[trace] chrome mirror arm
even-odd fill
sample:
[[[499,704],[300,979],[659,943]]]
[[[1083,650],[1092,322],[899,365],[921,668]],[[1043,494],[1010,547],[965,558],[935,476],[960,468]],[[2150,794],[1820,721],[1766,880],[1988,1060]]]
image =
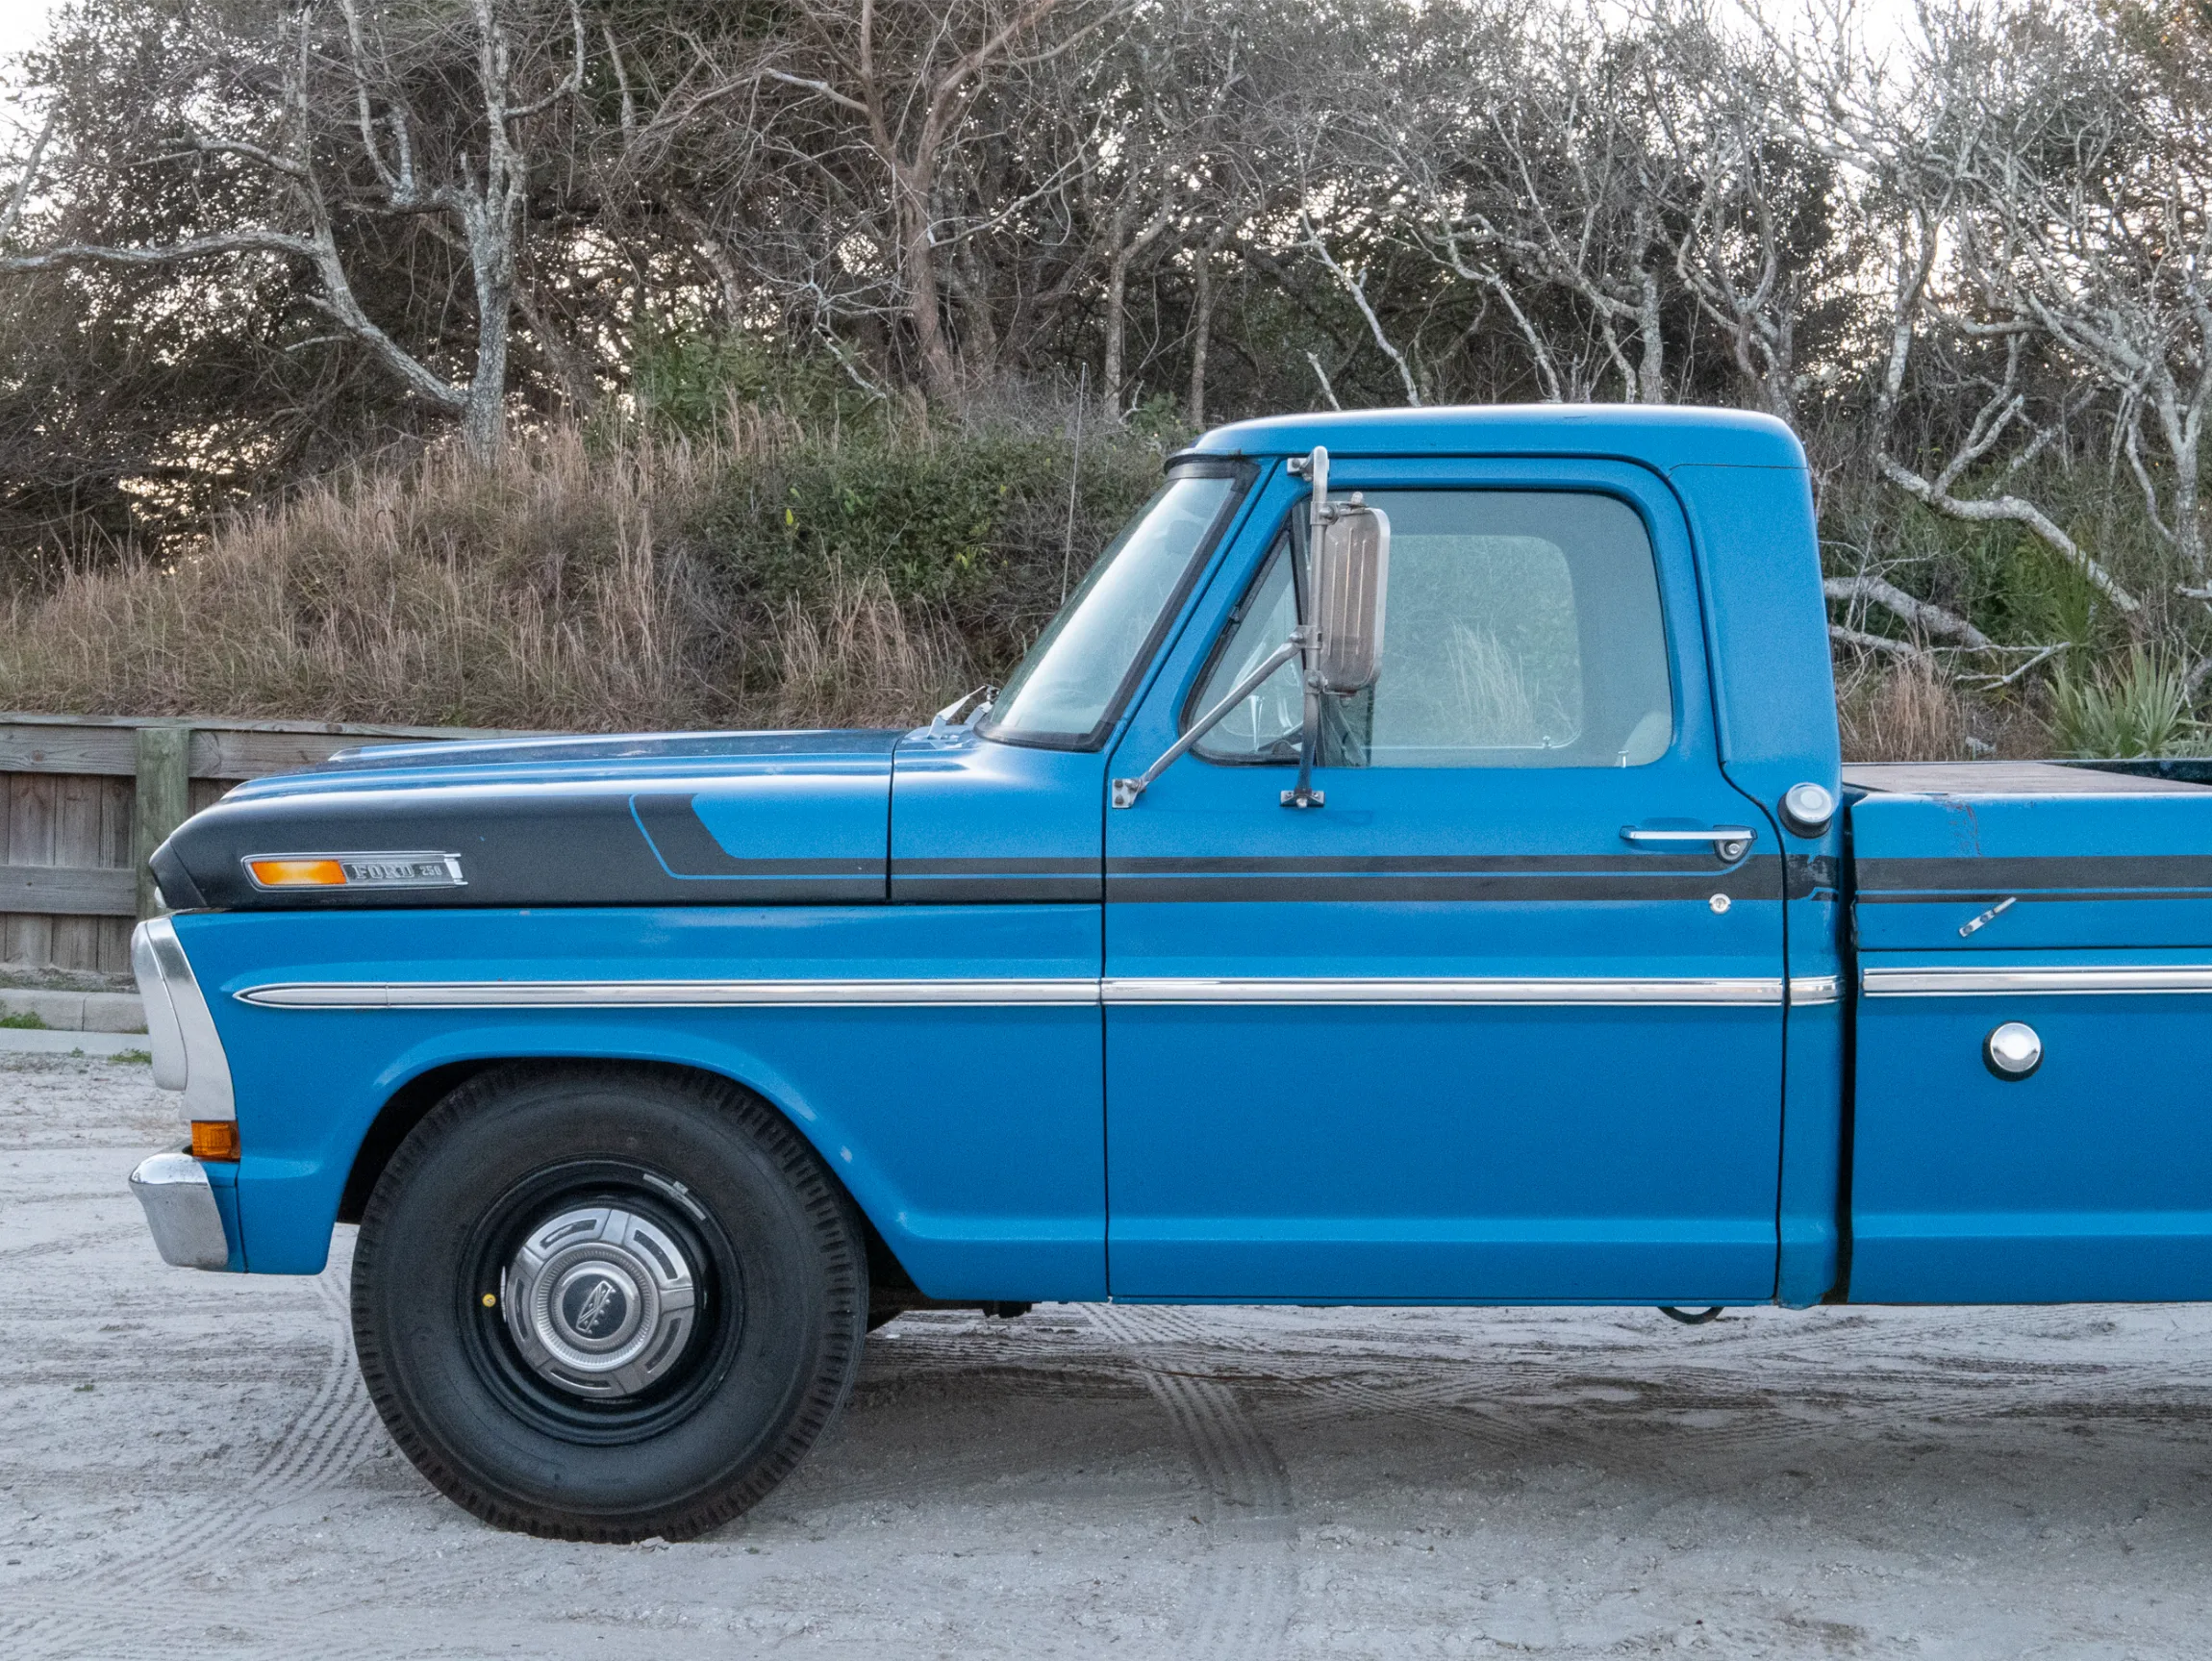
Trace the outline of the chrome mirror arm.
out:
[[[1306,629],[1302,627],[1237,684],[1215,707],[1207,712],[1139,777],[1111,780],[1111,805],[1116,809],[1131,807],[1165,769],[1186,752],[1257,687],[1306,647]]]
[[[1317,672],[1320,639],[1319,620],[1301,615],[1301,679],[1303,710],[1297,781],[1294,789],[1280,793],[1281,805],[1302,809],[1324,805],[1325,795],[1312,787],[1312,772],[1319,747],[1321,709]],[[1293,468],[1310,481],[1311,491],[1306,545],[1307,572],[1303,590],[1310,607],[1316,603],[1318,556],[1331,513],[1327,498],[1330,459],[1325,447],[1316,446],[1305,460],[1304,469]]]
[[[1319,745],[1321,720],[1320,692],[1315,676],[1308,672],[1303,689],[1303,717],[1297,780],[1295,788],[1280,793],[1280,805],[1301,809],[1325,805],[1325,793],[1312,786],[1312,772]]]

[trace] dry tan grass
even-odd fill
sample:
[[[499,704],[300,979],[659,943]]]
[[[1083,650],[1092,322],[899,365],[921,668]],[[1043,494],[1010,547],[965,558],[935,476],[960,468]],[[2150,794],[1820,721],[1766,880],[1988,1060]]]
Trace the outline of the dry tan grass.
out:
[[[1961,695],[1931,659],[1911,658],[1846,682],[1841,702],[1844,749],[1847,760],[1880,761],[1923,761],[1966,759],[1970,720]]]
[[[0,644],[0,708],[606,730],[917,720],[965,682],[967,654],[943,622],[903,611],[879,576],[833,579],[829,608],[812,617],[793,604],[748,620],[680,534],[733,459],[787,438],[765,419],[739,412],[717,442],[595,446],[572,427],[520,440],[496,467],[477,467],[457,453],[433,453],[408,470],[352,473],[221,527],[203,549],[165,570],[141,566],[70,572],[49,595],[12,602]]]
[[[2019,688],[1989,697],[1961,689],[1931,657],[1869,661],[1854,653],[1846,653],[1837,664],[1844,757],[1848,761],[1897,761],[2036,758],[2051,754],[2051,740],[2042,700],[2033,688]]]
[[[916,618],[898,605],[882,574],[872,571],[856,580],[840,569],[833,572],[829,606],[810,610],[792,598],[777,615],[774,641],[779,675],[778,725],[892,725],[911,718],[917,689],[926,689],[933,708],[955,696],[968,678],[968,654],[954,631],[940,619]]]

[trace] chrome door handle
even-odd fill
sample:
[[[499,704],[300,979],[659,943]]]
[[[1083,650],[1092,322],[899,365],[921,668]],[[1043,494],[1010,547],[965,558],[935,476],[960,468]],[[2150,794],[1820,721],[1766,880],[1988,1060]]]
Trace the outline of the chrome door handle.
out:
[[[1731,864],[1744,857],[1756,839],[1756,829],[1743,826],[1720,826],[1707,829],[1646,829],[1624,825],[1620,833],[1623,839],[1638,844],[1662,844],[1679,843],[1701,843],[1709,844],[1721,862]]]

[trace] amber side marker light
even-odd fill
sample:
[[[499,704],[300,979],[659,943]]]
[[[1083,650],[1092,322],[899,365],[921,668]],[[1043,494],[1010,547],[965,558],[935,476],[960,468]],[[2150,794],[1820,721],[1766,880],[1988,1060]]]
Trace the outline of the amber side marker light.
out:
[[[197,1160],[235,1163],[240,1159],[240,1145],[236,1120],[195,1120],[191,1122],[190,1154]]]
[[[263,887],[345,886],[347,880],[343,867],[339,861],[331,859],[256,859],[246,862],[255,879]]]

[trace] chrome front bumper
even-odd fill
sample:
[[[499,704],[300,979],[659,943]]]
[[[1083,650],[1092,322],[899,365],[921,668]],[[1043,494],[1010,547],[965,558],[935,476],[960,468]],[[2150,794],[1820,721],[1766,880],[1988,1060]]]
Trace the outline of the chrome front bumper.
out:
[[[163,1260],[172,1266],[219,1271],[228,1268],[232,1252],[221,1212],[203,1166],[186,1152],[163,1152],[146,1159],[130,1174],[130,1187],[143,1207],[154,1241]]]
[[[236,1120],[233,1087],[228,1061],[206,1000],[170,920],[164,917],[138,923],[132,938],[131,960],[145,1006],[154,1082],[158,1087],[182,1093],[186,1119],[196,1121]],[[157,1154],[141,1163],[129,1178],[163,1259],[174,1266],[219,1271],[229,1268],[234,1255],[216,1196],[202,1163],[180,1151]]]

